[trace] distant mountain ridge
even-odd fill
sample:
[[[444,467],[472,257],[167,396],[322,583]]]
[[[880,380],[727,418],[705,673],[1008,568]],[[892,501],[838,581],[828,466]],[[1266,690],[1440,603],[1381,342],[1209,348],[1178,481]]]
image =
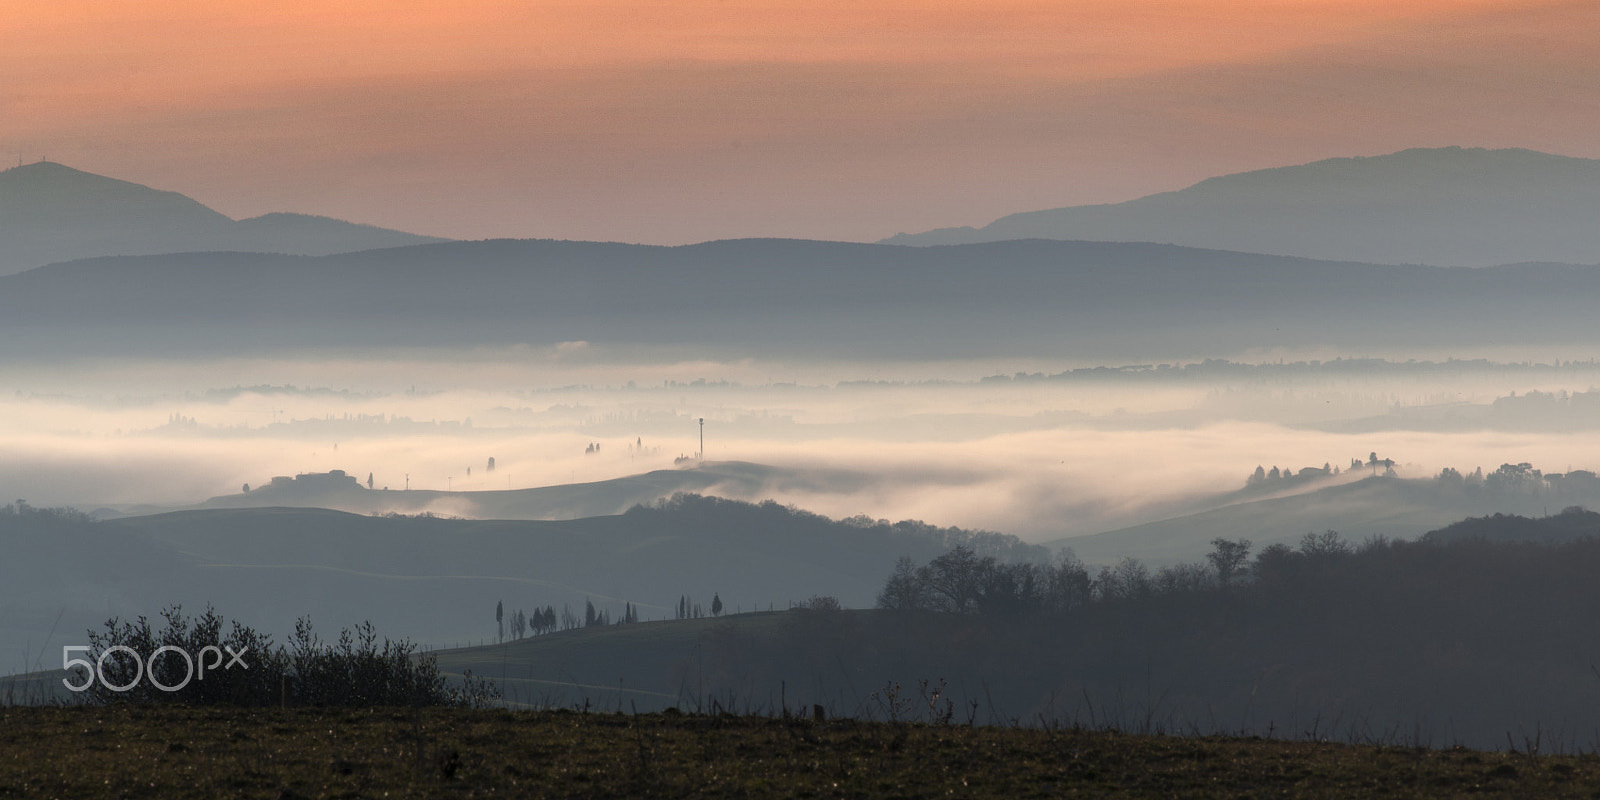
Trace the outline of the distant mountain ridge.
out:
[[[928,248],[789,240],[737,240],[673,247],[578,242],[509,240],[422,245],[319,257],[226,253],[104,258],[60,263],[0,278],[0,358],[210,354],[360,347],[553,346],[563,342],[693,348],[698,352],[954,358],[971,356],[1069,353],[1095,359],[1200,358],[1262,346],[1427,347],[1598,342],[1591,305],[1600,292],[1600,270],[1592,266],[1548,265],[1467,269],[1324,262],[1159,245],[1029,240]],[[1493,325],[1463,325],[1463,320],[1495,320]]]
[[[1189,187],[1116,204],[1076,206],[1008,215],[980,228],[964,227],[895,235],[882,243],[927,246],[1030,238],[1157,243],[1333,260],[1445,266],[1485,266],[1536,261],[1594,263],[1600,256],[1600,160],[1566,157],[1527,150],[1448,147],[1410,150],[1375,157],[1339,158],[1215,177]]]
[[[0,276],[52,263],[92,257],[226,251],[319,255],[446,241],[441,239],[310,215],[277,213],[236,221],[182,194],[84,172],[51,162],[40,162],[0,171]]]

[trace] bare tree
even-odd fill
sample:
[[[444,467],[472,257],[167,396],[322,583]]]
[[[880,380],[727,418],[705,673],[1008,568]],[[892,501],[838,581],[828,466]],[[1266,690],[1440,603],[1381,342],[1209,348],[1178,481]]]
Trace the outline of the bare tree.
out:
[[[926,589],[919,571],[914,562],[909,556],[901,556],[896,562],[894,571],[877,597],[877,607],[885,609],[907,610],[926,607]]]
[[[926,576],[924,581],[936,609],[953,613],[966,613],[974,610],[982,591],[982,565],[972,549],[964,545],[958,545],[946,553],[932,560],[923,571]]]
[[[1211,541],[1214,549],[1207,557],[1217,572],[1219,584],[1224,588],[1228,587],[1236,575],[1240,574],[1248,559],[1252,543],[1249,539],[1230,540],[1219,537]]]
[[[1310,558],[1338,557],[1351,553],[1351,545],[1342,539],[1336,531],[1328,530],[1320,534],[1307,533],[1302,537],[1299,549],[1301,553]]]

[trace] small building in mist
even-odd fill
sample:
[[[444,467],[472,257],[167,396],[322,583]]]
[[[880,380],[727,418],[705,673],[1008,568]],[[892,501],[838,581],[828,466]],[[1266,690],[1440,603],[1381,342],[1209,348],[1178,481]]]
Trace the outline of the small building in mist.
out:
[[[342,470],[337,469],[324,473],[306,473],[293,476],[276,476],[271,479],[269,487],[278,490],[298,492],[312,491],[317,492],[356,489],[363,488],[358,479]]]

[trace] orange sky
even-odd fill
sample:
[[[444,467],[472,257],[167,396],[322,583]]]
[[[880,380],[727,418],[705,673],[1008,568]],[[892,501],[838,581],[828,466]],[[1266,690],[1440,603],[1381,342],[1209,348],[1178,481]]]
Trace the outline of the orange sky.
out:
[[[1010,211],[1126,199],[1230,171],[1422,145],[1518,146],[1600,158],[1600,3],[1475,0],[1406,3],[1375,0],[988,0],[984,2],[813,2],[758,0],[442,2],[148,0],[135,3],[0,0],[0,159],[47,157],[80,168],[181,191],[235,217],[289,209],[456,237],[545,236],[676,243],[750,234],[863,239],[951,224],[981,224]]]

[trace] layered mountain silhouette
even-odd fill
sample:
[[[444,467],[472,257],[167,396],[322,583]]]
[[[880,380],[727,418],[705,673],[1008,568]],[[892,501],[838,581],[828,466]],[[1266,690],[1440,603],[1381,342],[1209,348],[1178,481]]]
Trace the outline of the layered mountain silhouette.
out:
[[[721,353],[950,358],[1008,353],[1104,359],[1201,358],[1250,348],[1325,345],[1356,347],[1463,346],[1594,342],[1592,298],[1600,295],[1600,268],[1551,264],[1472,269],[1327,262],[1156,245],[1030,240],[929,248],[781,240],[735,240],[680,247],[508,240],[422,245],[320,257],[233,253],[104,258],[56,264],[0,279],[0,357],[183,355],[297,350],[309,347],[441,347],[564,343],[680,346]]]
[[[306,255],[319,255],[436,242],[445,240],[314,216],[280,213],[236,221],[183,195],[97,175],[49,162],[39,162],[0,172],[0,276],[55,262],[89,257],[215,251],[267,252]]]
[[[1408,150],[1378,157],[1329,159],[1303,165],[1253,171],[1212,178],[1182,190],[1153,195],[1118,204],[1078,206],[1009,215],[980,228],[964,227],[893,236],[885,244],[936,245],[1032,238],[1169,243],[1204,248],[1378,263],[1478,266],[1537,261],[1592,263],[1600,258],[1600,160],[1565,157],[1520,149],[1447,148]]]

